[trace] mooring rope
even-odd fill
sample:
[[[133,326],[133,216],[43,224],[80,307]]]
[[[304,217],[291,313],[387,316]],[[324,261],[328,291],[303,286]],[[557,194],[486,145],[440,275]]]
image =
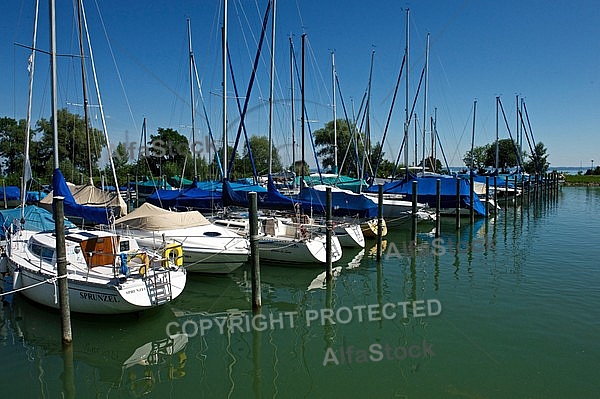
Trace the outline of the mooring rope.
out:
[[[0,297],[7,295],[12,294],[41,285],[47,283],[55,284],[58,279],[67,277],[67,273],[65,275],[53,277],[49,279],[42,281],[38,283],[17,289],[2,293],[0,293]]]

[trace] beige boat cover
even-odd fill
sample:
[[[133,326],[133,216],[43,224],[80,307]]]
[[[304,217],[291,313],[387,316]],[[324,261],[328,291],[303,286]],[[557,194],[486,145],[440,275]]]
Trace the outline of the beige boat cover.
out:
[[[116,193],[108,193],[92,185],[75,185],[71,183],[67,183],[76,203],[82,205],[96,207],[104,207],[119,208],[120,212],[117,216],[127,215],[127,207],[122,197]],[[40,200],[40,206],[52,212],[52,206],[53,196],[51,191],[47,196]]]
[[[116,226],[123,224],[132,228],[150,231],[171,230],[211,224],[200,212],[195,211],[177,212],[166,210],[148,203],[144,203],[139,207],[131,212],[126,216],[120,218],[115,221]]]

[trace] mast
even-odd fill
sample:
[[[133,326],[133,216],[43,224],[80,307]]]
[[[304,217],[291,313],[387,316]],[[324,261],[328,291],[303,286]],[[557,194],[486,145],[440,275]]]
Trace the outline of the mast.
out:
[[[499,131],[498,133],[499,127],[498,114],[499,96],[497,96],[496,99],[496,132],[495,153],[495,173],[499,172],[498,171],[498,167],[499,147],[499,142],[498,144],[499,136]]]
[[[407,177],[408,175],[408,170],[409,154],[408,150],[409,128],[408,123],[409,125],[409,72],[410,68],[409,57],[409,8],[406,11],[406,44],[405,48],[406,70],[406,89],[405,98],[406,102],[405,111],[404,137],[405,151],[404,157],[405,163],[405,171]]]
[[[224,0],[223,5],[223,18],[222,41],[222,72],[223,80],[222,84],[223,90],[223,102],[222,106],[223,114],[223,169],[223,181],[227,178],[228,173],[227,169],[228,165],[228,161],[227,126],[227,108],[226,104],[227,100],[227,52],[226,50],[227,46],[227,0]]]
[[[56,34],[55,11],[55,4],[54,0],[50,0],[50,55],[51,77],[51,108],[53,132],[53,146],[54,158],[53,163],[54,169],[59,169],[58,143],[58,132],[57,109],[57,82],[56,59]]]
[[[269,150],[268,171],[268,175],[271,176],[272,172],[272,158],[273,146],[272,142],[274,107],[274,103],[273,99],[274,93],[274,86],[275,72],[274,68],[275,52],[275,27],[276,5],[276,0],[272,0],[273,4],[272,10],[271,41],[271,55],[270,78],[269,112],[269,136],[268,140]]]
[[[305,123],[305,114],[304,110],[305,100],[305,41],[306,33],[303,33],[301,37],[301,45],[302,43],[301,54],[302,58],[301,63],[301,147],[302,145],[301,152],[302,159],[301,172],[301,176],[300,189],[301,191],[303,186],[305,173],[304,167],[305,163]]]
[[[295,157],[295,149],[296,145],[295,138],[295,119],[294,96],[294,88],[293,57],[293,43],[291,35],[289,38],[290,46],[290,72],[291,94],[291,121],[292,143],[292,172],[295,172],[296,160]],[[296,189],[296,184],[295,173],[294,174],[293,185],[293,189]]]
[[[77,12],[79,32],[79,41],[81,64],[82,85],[83,91],[83,98],[84,118],[86,141],[88,153],[88,169],[89,177],[88,184],[93,186],[92,168],[91,147],[89,125],[88,102],[85,68],[85,56],[83,44],[83,33],[81,17],[82,15],[82,7],[81,0],[77,0]]]
[[[476,116],[476,108],[477,102],[475,99],[473,107],[473,117],[472,128],[471,149],[471,160],[470,173],[472,174],[474,166],[474,152],[473,154],[474,148],[474,143]]]
[[[332,73],[332,88],[333,98],[332,102],[333,112],[334,141],[333,149],[334,151],[334,162],[333,173],[338,175],[338,157],[337,134],[337,128],[336,105],[336,77],[335,60],[335,56],[334,51],[331,51]]]
[[[423,119],[422,148],[422,173],[425,174],[425,145],[427,118],[427,106],[428,84],[428,79],[429,57],[429,43],[430,33],[427,33],[426,44],[425,67],[425,76],[424,99]]]
[[[39,0],[36,0],[34,23],[34,29],[32,43],[32,52],[29,61],[29,89],[27,113],[26,124],[24,148],[24,169],[21,194],[21,222],[24,223],[24,211],[26,199],[26,192],[27,182],[31,179],[32,175],[31,166],[29,156],[31,121],[31,115],[34,71],[35,67],[35,51],[37,40],[37,33],[39,9]]]
[[[191,33],[191,25],[189,17],[187,20],[188,35],[189,55],[189,65],[190,87],[191,116],[192,143],[193,149],[192,154],[193,158],[194,170],[194,180],[198,179],[197,162],[197,158],[195,148],[196,141],[195,136],[195,112],[194,81],[194,57],[192,48]]]
[[[519,112],[519,96],[518,94],[514,97],[516,97],[515,105],[516,113],[516,128],[515,132],[516,140],[517,155],[517,159],[520,159],[521,154],[520,153],[521,146],[520,143],[520,136],[519,131],[520,133]],[[519,173],[519,169],[520,167],[518,164],[517,169],[517,173]]]
[[[110,143],[104,111],[95,66],[94,58],[89,35],[89,31],[87,27],[87,22],[83,5],[82,4],[81,11],[86,34],[86,40],[88,44],[88,48],[92,73],[94,80],[95,89],[99,107],[101,120],[106,146],[107,156],[112,173],[113,181],[116,188],[116,196],[122,209],[126,213],[126,207],[124,202],[119,193],[119,186],[113,159],[110,149]]]
[[[365,171],[368,163],[371,168],[370,163],[371,139],[370,109],[371,99],[372,76],[374,61],[374,56],[375,52],[374,48],[372,49],[371,58],[369,76],[368,90],[367,94],[366,115],[366,137],[363,154],[364,154],[363,158],[362,173],[358,176],[360,183],[359,188],[359,192],[362,191],[362,180],[365,175]]]

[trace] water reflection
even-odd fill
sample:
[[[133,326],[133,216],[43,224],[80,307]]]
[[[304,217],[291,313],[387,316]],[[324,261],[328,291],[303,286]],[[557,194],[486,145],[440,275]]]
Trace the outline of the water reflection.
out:
[[[133,315],[104,317],[77,315],[72,316],[73,344],[63,348],[61,341],[60,315],[56,311],[39,307],[18,295],[11,306],[4,306],[2,336],[5,343],[14,345],[15,352],[21,356],[21,362],[29,365],[30,372],[39,383],[28,385],[26,380],[18,381],[8,387],[7,397],[56,397],[61,396],[69,398],[78,397],[104,396],[113,391],[123,392],[130,397],[140,397],[158,389],[160,385],[185,377],[187,336],[166,337],[164,326],[173,318],[168,309],[137,316]]]

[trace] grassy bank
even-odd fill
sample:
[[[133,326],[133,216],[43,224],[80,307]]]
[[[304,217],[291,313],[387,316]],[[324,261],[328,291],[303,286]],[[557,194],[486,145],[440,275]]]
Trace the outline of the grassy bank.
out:
[[[565,174],[565,185],[578,186],[600,186],[600,175],[575,175]]]

